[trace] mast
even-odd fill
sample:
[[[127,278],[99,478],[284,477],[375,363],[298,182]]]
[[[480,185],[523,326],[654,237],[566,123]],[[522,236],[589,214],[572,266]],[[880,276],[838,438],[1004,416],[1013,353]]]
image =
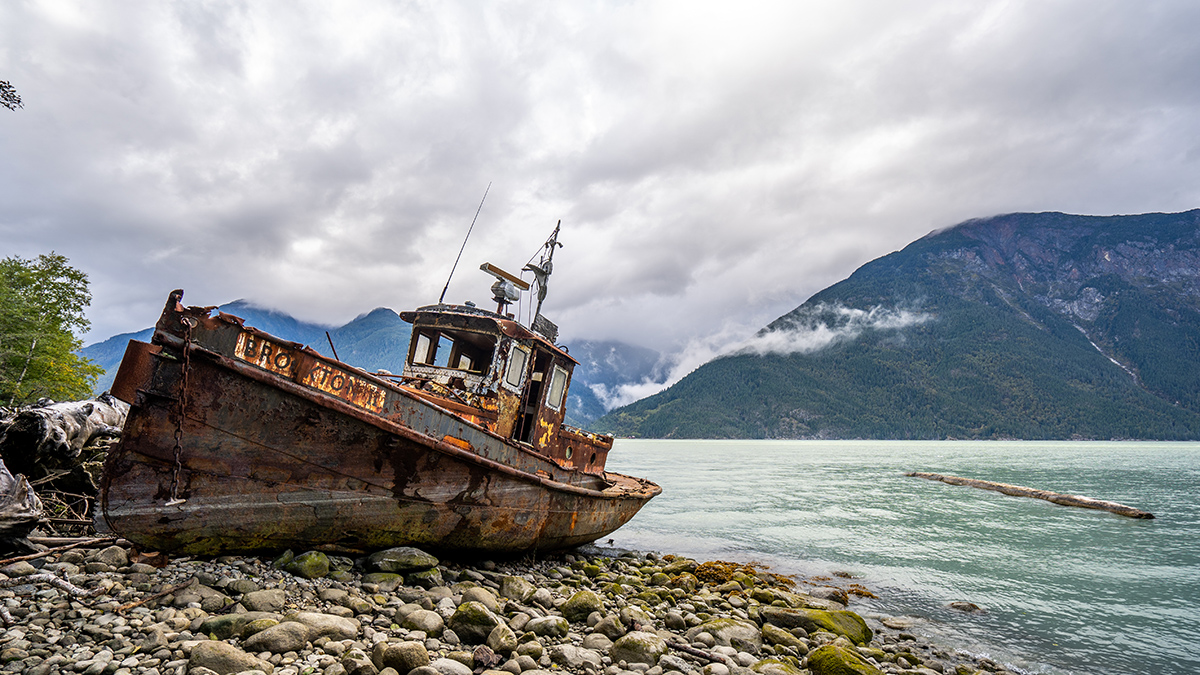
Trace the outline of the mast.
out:
[[[540,310],[546,296],[548,279],[553,270],[552,259],[556,249],[563,246],[557,239],[561,226],[561,218],[545,244],[544,242],[538,264],[529,263],[524,266],[523,270],[531,271],[534,275],[538,288],[538,299],[534,316],[535,323],[540,316]]]

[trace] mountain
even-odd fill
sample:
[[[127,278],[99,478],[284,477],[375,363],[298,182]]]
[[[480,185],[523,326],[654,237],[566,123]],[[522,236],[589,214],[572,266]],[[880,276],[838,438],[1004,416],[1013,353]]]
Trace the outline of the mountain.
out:
[[[283,312],[256,307],[243,299],[219,306],[219,311],[243,318],[246,325],[254,327],[286,340],[304,344],[327,356],[333,356],[325,334],[327,330],[341,359],[351,365],[371,371],[384,369],[397,373],[402,371],[410,334],[410,327],[391,309],[379,308],[358,317],[343,326],[336,328],[301,321]],[[147,342],[154,331],[152,327],[141,331],[119,335],[81,349],[78,353],[105,368],[105,373],[98,381],[96,389],[98,393],[110,388],[130,338]]]
[[[328,344],[331,338],[340,360],[369,371],[386,370],[397,374],[402,373],[412,328],[390,309],[377,308],[337,328],[302,322],[282,312],[258,308],[241,299],[219,307],[220,311],[243,318],[246,325],[261,329],[283,339],[308,345],[326,356],[333,356]],[[569,344],[569,352],[581,363],[575,370],[568,400],[568,422],[584,427],[605,413],[607,407],[602,398],[622,385],[655,378],[662,379],[655,370],[661,355],[656,351],[613,341],[594,341],[580,340]],[[94,361],[107,370],[97,383],[97,392],[109,390],[130,338],[147,342],[154,331],[151,327],[138,332],[122,334],[81,349],[78,354]]]
[[[568,403],[567,413],[568,421],[579,426],[586,426],[604,414],[610,406],[609,400],[614,397],[623,385],[637,384],[646,381],[663,382],[666,376],[662,371],[662,354],[654,350],[617,341],[576,340],[569,343],[568,352],[580,363],[574,370]]]
[[[629,436],[694,438],[1105,439],[1200,439],[1200,212],[1101,217],[1025,212],[974,220],[930,234],[899,251],[870,262],[765,327],[744,348],[705,364],[665,391],[611,412],[592,428]]]

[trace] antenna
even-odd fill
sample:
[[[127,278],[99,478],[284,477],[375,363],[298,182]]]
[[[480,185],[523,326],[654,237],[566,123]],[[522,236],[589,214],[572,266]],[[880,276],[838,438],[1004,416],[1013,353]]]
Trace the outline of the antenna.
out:
[[[540,314],[540,309],[547,294],[547,281],[553,270],[552,260],[555,250],[563,246],[557,239],[561,226],[561,218],[551,235],[543,245],[541,256],[537,264],[529,263],[525,265],[523,269],[533,272],[538,286],[538,300],[534,313],[535,321]]]
[[[460,259],[478,216],[481,211],[483,204],[490,189],[491,182],[489,182],[479,206],[470,226],[467,234],[464,240],[446,283],[439,298],[438,304],[442,304],[450,282]]]

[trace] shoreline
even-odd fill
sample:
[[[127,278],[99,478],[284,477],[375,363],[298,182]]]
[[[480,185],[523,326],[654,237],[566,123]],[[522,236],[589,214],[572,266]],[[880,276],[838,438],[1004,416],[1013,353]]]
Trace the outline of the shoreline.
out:
[[[905,618],[855,612],[856,599],[871,593],[847,577],[838,580],[780,575],[755,564],[704,562],[670,555],[585,547],[558,554],[507,561],[439,561],[414,549],[377,553],[359,560],[308,552],[288,560],[249,556],[170,559],[140,555],[125,542],[105,543],[13,563],[0,570],[0,602],[15,621],[0,634],[0,672],[101,675],[211,675],[255,670],[274,675],[543,675],[545,670],[578,675],[661,675],[672,671],[705,675],[819,675],[845,661],[863,673],[969,675],[1010,672],[997,663],[914,636]]]

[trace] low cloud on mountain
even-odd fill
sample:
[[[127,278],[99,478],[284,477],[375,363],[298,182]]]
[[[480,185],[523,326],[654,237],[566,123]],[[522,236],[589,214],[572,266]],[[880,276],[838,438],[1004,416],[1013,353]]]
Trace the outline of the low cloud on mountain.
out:
[[[730,325],[715,333],[691,341],[680,351],[664,358],[664,362],[654,372],[663,378],[647,378],[638,382],[617,385],[593,384],[590,388],[609,410],[628,404],[659,392],[682,379],[703,364],[718,358],[744,354],[754,354],[760,356],[815,352],[835,344],[855,340],[867,331],[896,331],[932,320],[934,315],[918,310],[877,306],[864,310],[837,304],[819,303],[788,315],[766,329],[761,330],[746,338],[747,327]]]

